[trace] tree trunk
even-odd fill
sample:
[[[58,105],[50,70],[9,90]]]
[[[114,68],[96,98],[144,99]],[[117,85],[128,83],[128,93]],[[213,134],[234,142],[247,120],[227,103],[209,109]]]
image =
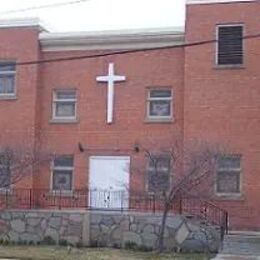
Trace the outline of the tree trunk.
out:
[[[160,232],[159,232],[158,249],[159,253],[162,253],[164,249],[164,237],[166,222],[167,216],[170,208],[168,204],[169,203],[166,203],[163,213],[161,225]]]

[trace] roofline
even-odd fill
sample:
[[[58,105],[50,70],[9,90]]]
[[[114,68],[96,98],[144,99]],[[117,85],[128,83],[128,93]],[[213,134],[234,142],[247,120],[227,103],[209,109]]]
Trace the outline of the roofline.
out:
[[[186,0],[186,5],[203,4],[212,4],[229,3],[240,3],[255,2],[255,0]]]
[[[0,29],[9,28],[26,27],[38,27],[40,32],[43,31],[47,31],[42,21],[38,18],[14,18],[12,19],[0,19]]]
[[[41,33],[39,37],[40,43],[43,51],[56,51],[79,50],[94,50],[133,49],[144,48],[163,47],[175,45],[179,45],[184,43],[184,28],[180,27],[174,28],[159,28],[149,29],[127,30],[101,31],[82,32],[64,33]]]

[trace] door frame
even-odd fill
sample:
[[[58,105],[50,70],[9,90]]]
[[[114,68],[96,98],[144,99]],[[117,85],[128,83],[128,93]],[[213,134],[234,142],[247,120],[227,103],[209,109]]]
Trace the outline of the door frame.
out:
[[[91,196],[90,197],[91,189],[91,160],[120,160],[120,159],[128,162],[129,164],[129,166],[127,180],[128,189],[125,188],[126,192],[127,191],[129,197],[130,191],[130,176],[131,160],[131,156],[129,155],[93,155],[88,157],[88,180],[89,198],[88,203],[89,201],[89,205],[91,208],[91,200],[90,202]],[[112,207],[111,209],[113,209]]]

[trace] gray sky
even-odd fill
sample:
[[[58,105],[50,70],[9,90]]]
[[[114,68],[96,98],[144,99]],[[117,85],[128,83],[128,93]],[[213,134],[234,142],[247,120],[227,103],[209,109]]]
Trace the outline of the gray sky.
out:
[[[54,8],[49,8],[16,13],[3,14],[2,12],[17,9],[58,3],[72,1],[74,0],[11,0],[5,1],[1,0],[0,19],[5,19],[17,17],[38,17],[44,22],[51,31],[79,31],[98,30],[129,29],[140,28],[169,27],[184,26],[184,0],[88,0],[87,2]]]

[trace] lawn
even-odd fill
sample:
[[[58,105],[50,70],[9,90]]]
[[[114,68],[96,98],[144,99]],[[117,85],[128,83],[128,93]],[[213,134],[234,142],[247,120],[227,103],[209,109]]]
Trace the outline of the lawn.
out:
[[[79,249],[73,248],[69,249],[65,247],[37,246],[0,246],[0,258],[13,258],[23,260],[84,260],[122,260],[120,259],[127,260],[170,260],[203,260],[210,259],[202,255],[196,255],[192,254],[188,255],[157,255],[153,253],[129,251],[126,250],[89,248]]]

